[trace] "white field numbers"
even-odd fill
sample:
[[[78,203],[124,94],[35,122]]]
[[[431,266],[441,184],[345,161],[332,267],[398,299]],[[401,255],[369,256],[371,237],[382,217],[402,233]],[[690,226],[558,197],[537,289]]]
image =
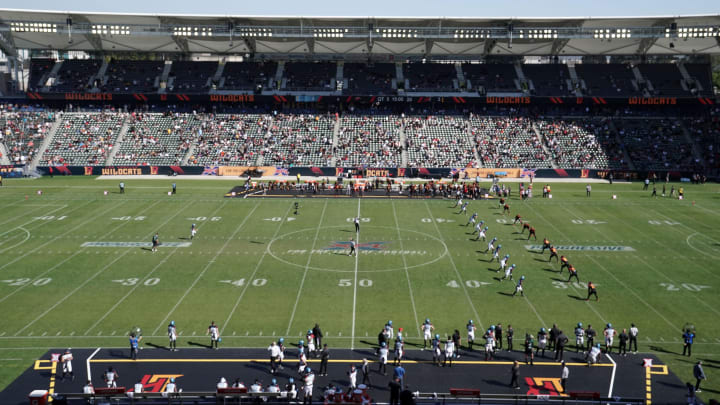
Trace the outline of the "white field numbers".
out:
[[[266,218],[263,220],[268,221],[277,222],[281,222],[283,218],[279,217],[274,217],[270,218]],[[293,221],[296,219],[293,217],[289,217],[285,219],[288,222]],[[220,217],[212,217],[215,218],[222,218]]]
[[[478,288],[484,285],[488,285],[491,283],[474,280],[467,280],[466,279],[465,284],[468,288]],[[447,287],[454,288],[460,288],[461,285],[455,280],[450,280],[446,285]]]
[[[124,216],[120,217],[115,217],[111,218],[112,220],[127,221],[132,221],[130,220],[139,221],[143,221],[148,217],[144,216],[138,216],[134,217],[130,216]]]
[[[451,222],[455,222],[455,220],[439,218],[434,218],[434,220],[435,222],[440,223]],[[424,223],[432,223],[433,221],[433,219],[431,218],[421,218],[421,222]]]
[[[42,286],[46,285],[53,280],[50,278],[41,278],[34,280],[27,278],[17,278],[19,279],[0,280],[0,282],[8,284],[10,286],[24,286],[28,285],[35,286]]]
[[[561,281],[553,281],[552,283],[555,288],[562,289],[566,289],[570,286],[580,289],[583,289],[587,288],[587,284],[582,283],[577,281],[575,282],[569,283]],[[597,286],[600,284],[594,284]]]
[[[584,219],[586,220],[580,219],[573,219],[572,218],[571,223],[575,224],[588,225],[592,225],[603,224],[608,223],[605,221],[601,221],[590,219]]]
[[[221,221],[222,217],[218,216],[212,217],[199,216],[197,217],[191,218],[187,218],[187,220],[190,220],[199,222],[208,220],[211,221],[216,222]]]
[[[65,219],[68,217],[66,216],[59,216],[47,215],[49,216],[44,216],[34,217],[34,219],[39,220],[46,220],[44,221],[56,220],[60,221]]]
[[[229,284],[234,286],[239,287],[245,286],[247,282],[245,278],[242,278],[238,280],[222,280],[218,282]],[[254,279],[248,284],[257,287],[261,287],[266,285],[267,283],[267,279],[257,278],[259,279]]]
[[[372,220],[369,218],[360,218],[360,222],[368,223]],[[354,222],[355,218],[351,217],[347,218],[346,217],[346,222]]]
[[[118,283],[124,286],[133,286],[138,284],[146,286],[155,286],[160,282],[160,278],[149,278],[143,281],[138,278],[129,278],[125,279],[112,280],[112,282]]]
[[[660,283],[659,285],[667,291],[680,291],[683,289],[694,292],[698,292],[704,289],[710,288],[710,286],[693,284],[691,283],[683,283],[678,286],[674,284],[666,283]]]
[[[351,279],[340,279],[338,283],[338,286],[343,287],[349,287],[353,285],[353,280]],[[373,281],[369,279],[360,279],[357,284],[361,287],[372,287],[373,283]]]
[[[671,226],[676,225],[680,225],[680,223],[676,221],[668,220],[649,220],[648,223],[652,225],[669,225]]]

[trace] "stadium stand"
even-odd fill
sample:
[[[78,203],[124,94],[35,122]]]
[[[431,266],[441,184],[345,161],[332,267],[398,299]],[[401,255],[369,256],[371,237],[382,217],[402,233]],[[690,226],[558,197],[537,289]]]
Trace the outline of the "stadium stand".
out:
[[[218,67],[218,62],[208,62],[174,61],[172,65],[168,80],[168,92],[195,93],[206,93],[210,87],[210,82]]]
[[[406,119],[404,130],[407,144],[408,162],[408,167],[464,167],[475,160],[475,155],[472,137],[468,134],[468,122],[466,118],[458,116],[428,116],[424,117],[414,116]]]
[[[576,168],[605,169],[611,168],[618,169],[623,167],[623,154],[614,138],[614,134],[605,119],[577,119],[571,120],[557,119],[551,121],[543,120],[539,121],[537,126],[543,137],[546,146],[559,168],[565,169]]]
[[[709,96],[713,96],[713,88],[712,77],[709,64],[686,63],[684,66],[690,77],[699,83],[700,87],[690,84],[689,86],[696,89],[695,95]]]
[[[347,81],[347,88],[344,89],[344,93],[381,95],[393,94],[392,82],[395,78],[396,70],[395,65],[390,63],[376,63],[372,64],[358,63],[345,63],[343,69],[343,76]]]
[[[654,90],[653,93],[656,96],[686,96],[690,95],[689,91],[684,89],[682,83],[683,79],[679,69],[675,64],[640,64],[638,67],[644,78],[650,81]]]
[[[591,96],[612,97],[642,95],[634,81],[635,79],[630,66],[621,64],[576,64],[575,69],[578,75],[586,83],[586,89],[583,90],[584,94]]]
[[[328,166],[332,161],[332,145],[335,120],[326,115],[304,114],[278,114],[274,118],[262,151],[263,159],[263,164],[269,164],[286,167],[297,166]]]
[[[300,90],[313,91],[335,91],[335,81],[337,69],[337,64],[332,62],[290,62],[285,64],[283,77],[284,79],[284,89],[294,91]]]
[[[220,87],[223,90],[254,90],[259,85],[264,87],[277,88],[273,83],[278,66],[276,62],[262,62],[258,63],[250,62],[229,62],[225,64]]]
[[[461,65],[465,77],[471,84],[471,89],[475,91],[484,89],[484,92],[515,92],[519,91],[515,83],[517,76],[513,65],[505,64],[484,64],[466,63]]]
[[[568,83],[570,76],[568,70],[567,65],[563,64],[526,64],[522,66],[525,77],[532,82],[533,86],[530,94],[538,96],[571,96],[573,91],[572,87]]]
[[[112,113],[68,113],[59,117],[62,122],[41,159],[42,163],[49,165],[103,165],[107,159],[114,145],[126,114]]]
[[[456,86],[457,76],[457,72],[454,64],[446,63],[405,63],[403,66],[403,76],[409,83],[409,87],[406,91],[430,92],[445,91],[454,91]]]
[[[215,116],[209,115],[205,116],[201,119],[201,123],[197,136],[197,142],[193,156],[189,160],[188,164],[213,165],[254,165],[267,139],[266,136],[272,119],[270,115],[254,114],[220,114]]]
[[[551,164],[550,160],[543,148],[541,142],[533,128],[533,121],[527,117],[490,117],[472,116],[470,120],[471,132],[474,137],[478,154],[484,167],[493,167],[504,168],[517,167],[550,168]]]
[[[635,167],[640,170],[691,170],[696,166],[692,154],[692,145],[687,142],[682,131],[681,123],[675,120],[661,119],[622,119],[614,122],[616,127]]]
[[[180,164],[190,147],[193,135],[199,126],[199,122],[194,114],[166,113],[162,114],[156,113],[132,113],[128,119],[128,128],[114,161],[119,164],[146,165],[175,165]]]
[[[41,90],[44,84],[40,84],[40,80],[47,74],[52,70],[55,64],[55,60],[51,59],[32,58],[30,65],[30,73],[28,81],[28,89],[31,91],[37,91]]]
[[[97,74],[103,62],[97,59],[70,59],[63,62],[57,74],[57,77],[52,87],[52,91],[63,92],[83,92],[91,90],[94,86],[90,81],[93,76]]]
[[[0,106],[0,142],[4,143],[9,155],[8,158],[14,164],[25,164],[30,162],[36,155],[40,146],[49,132],[55,119],[54,113],[50,112],[31,112],[14,110],[11,105]]]
[[[106,74],[107,81],[102,86],[103,91],[122,93],[134,93],[155,92],[159,83],[159,77],[163,71],[164,61],[139,61],[119,60],[113,59],[109,64]]]
[[[715,108],[711,110],[709,118],[702,118],[688,119],[684,120],[684,124],[688,130],[690,136],[697,146],[703,160],[704,165],[708,174],[718,174],[720,170],[720,108]]]
[[[401,142],[400,131],[402,127],[402,119],[398,116],[373,115],[375,116],[346,116],[342,118],[338,135],[338,143],[333,152],[337,158],[336,165],[340,167],[356,167],[360,166],[375,167],[401,167],[403,146]]]

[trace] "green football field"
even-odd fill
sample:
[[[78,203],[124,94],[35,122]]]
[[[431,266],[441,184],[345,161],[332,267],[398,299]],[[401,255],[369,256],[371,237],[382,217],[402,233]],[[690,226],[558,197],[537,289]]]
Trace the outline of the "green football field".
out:
[[[693,362],[703,358],[708,379],[704,386],[705,399],[720,391],[715,380],[720,362],[720,209],[720,185],[684,185],[687,199],[654,198],[638,184],[594,184],[592,198],[585,197],[585,184],[553,184],[553,199],[510,200],[511,216],[503,216],[497,201],[472,201],[468,207],[489,225],[488,237],[496,237],[516,267],[515,278],[525,275],[525,297],[513,296],[514,282],[498,282],[497,264],[484,252],[488,243],[472,241],[467,221],[450,200],[362,199],[227,199],[222,196],[239,181],[178,180],[178,195],[168,196],[171,180],[126,180],[126,194],[117,193],[118,181],[79,177],[32,180],[5,179],[0,194],[0,388],[4,387],[49,348],[126,347],[128,330],[136,326],[142,328],[145,347],[167,345],[166,328],[171,319],[177,326],[180,346],[209,343],[205,330],[213,319],[220,326],[223,346],[261,347],[282,336],[295,344],[317,321],[331,347],[371,346],[387,320],[404,329],[408,344],[422,344],[419,326],[428,317],[443,337],[473,319],[479,329],[494,324],[513,325],[517,338],[556,323],[570,335],[577,321],[601,331],[608,321],[619,331],[634,322],[640,330],[640,352],[657,352],[683,380],[691,380]],[[578,270],[581,283],[567,283],[568,273],[534,249],[547,236]],[[697,336],[692,358],[682,357],[681,329],[687,324],[695,325]],[[537,229],[538,241],[529,241],[511,221],[518,212]],[[360,216],[359,256],[348,257],[346,246],[355,233],[352,217]],[[589,279],[597,285],[600,301],[584,301]],[[148,243],[157,231],[163,244],[155,254],[138,242]],[[191,223],[198,224],[198,236],[189,240]]]

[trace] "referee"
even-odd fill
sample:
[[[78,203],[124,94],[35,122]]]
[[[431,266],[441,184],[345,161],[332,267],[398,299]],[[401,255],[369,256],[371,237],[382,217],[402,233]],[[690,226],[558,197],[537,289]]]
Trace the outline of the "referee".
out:
[[[355,229],[356,233],[359,233],[360,229],[360,222],[359,217],[355,217],[354,219]]]
[[[352,256],[354,253],[357,257],[356,244],[356,243],[353,238],[351,238],[350,245],[350,251],[348,254],[348,256]]]

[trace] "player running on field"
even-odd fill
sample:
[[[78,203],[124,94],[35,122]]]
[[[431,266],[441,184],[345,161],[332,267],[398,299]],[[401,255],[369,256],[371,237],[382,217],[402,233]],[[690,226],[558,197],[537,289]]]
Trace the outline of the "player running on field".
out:
[[[512,295],[513,297],[519,292],[524,298],[524,294],[523,287],[525,277],[523,276],[522,275],[516,286],[515,290]],[[514,266],[515,265],[511,266],[514,267]]]
[[[192,240],[196,234],[197,233],[197,229],[196,224],[193,223],[191,226],[191,235],[190,239]]]
[[[494,244],[497,239],[498,238],[494,237],[493,238],[488,244],[488,246],[485,252],[489,252],[488,251],[492,252],[494,249]]]
[[[531,226],[529,230],[529,234],[527,240],[528,240],[532,237],[536,240],[537,240],[535,228]]]
[[[582,323],[578,323],[577,326],[574,331],[576,339],[576,353],[578,353],[581,349],[582,347],[584,354],[584,340],[585,332],[583,328]]]
[[[551,244],[550,251],[550,255],[548,261],[549,263],[553,257],[557,260],[555,261],[558,262],[558,258],[557,249],[553,246]]]
[[[577,271],[572,264],[571,266],[570,264],[568,269],[570,274],[568,279],[568,283],[570,282],[573,277],[575,277],[577,282],[579,283],[580,282]]]
[[[500,267],[495,273],[506,270],[505,269],[510,256],[511,255],[507,254],[500,260]]]
[[[474,225],[478,216],[477,212],[476,212],[472,214],[465,226],[472,225],[470,224]]]
[[[453,207],[453,208],[457,208],[458,206],[462,206],[463,204],[463,200],[459,193],[458,198],[456,201],[456,203]]]
[[[520,234],[524,234],[524,230],[525,232],[526,228],[529,232],[531,226],[530,225],[528,222],[524,222]]]
[[[563,255],[561,255],[560,258],[561,267],[560,269],[560,273],[562,273],[563,268],[569,268],[569,262],[567,258]]]
[[[152,238],[152,252],[156,252],[157,250],[157,248],[160,242],[159,241],[159,234],[156,232]]]
[[[466,215],[467,213],[467,207],[469,204],[469,202],[465,202],[462,206],[458,214],[461,214]]]
[[[469,320],[466,326],[468,339],[468,347],[470,351],[472,351],[475,337],[476,326],[474,324],[473,320]]]
[[[506,279],[514,280],[513,279],[513,275],[512,277],[513,272],[517,265],[513,264],[512,265],[508,267],[505,271],[504,277],[500,280],[501,282]]]
[[[543,241],[543,245],[541,253],[544,253],[545,249],[550,249],[551,247],[552,246],[547,238],[544,238]]]
[[[523,223],[521,215],[517,214],[516,215],[514,219],[513,225],[515,225],[518,221],[522,225]]]
[[[489,226],[485,226],[484,228],[480,230],[480,231],[475,239],[476,241],[480,239],[481,237],[484,242],[486,239],[486,233],[489,228],[487,227]]]
[[[506,202],[503,207],[503,215],[510,215],[510,208],[508,204]]]
[[[422,350],[423,350],[427,347],[427,343],[432,340],[432,332],[435,329],[431,322],[429,318],[426,318],[425,322],[421,325],[421,328],[423,332],[424,338],[424,342]]]
[[[470,233],[473,234],[477,232],[481,232],[484,224],[484,221],[480,220],[475,226],[473,232]]]
[[[584,300],[588,301],[590,297],[594,295],[596,297],[596,301],[599,301],[599,297],[598,297],[595,285],[590,281],[588,283],[588,295],[586,299]]]
[[[493,253],[493,257],[492,257],[491,261],[495,259],[499,262],[500,261],[499,256],[499,251],[501,250],[502,246],[503,245],[498,244],[498,245],[495,249]]]

